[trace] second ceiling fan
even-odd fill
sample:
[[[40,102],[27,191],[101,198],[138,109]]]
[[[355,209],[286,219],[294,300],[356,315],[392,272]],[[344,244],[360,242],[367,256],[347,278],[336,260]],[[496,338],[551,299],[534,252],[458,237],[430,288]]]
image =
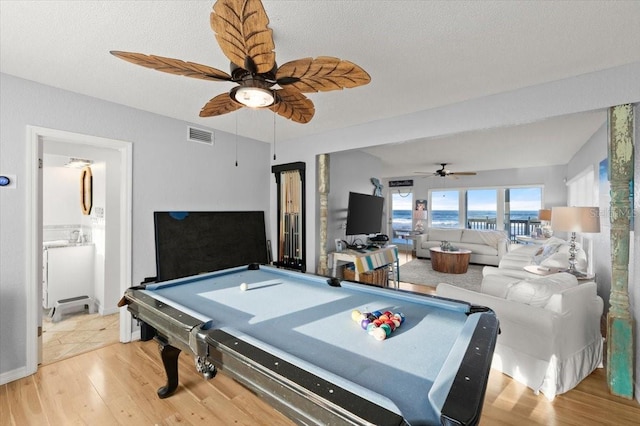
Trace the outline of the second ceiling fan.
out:
[[[433,172],[416,172],[414,173],[426,175],[425,177],[450,177],[455,178],[458,176],[467,176],[476,175],[476,172],[454,172],[448,169],[446,169],[447,163],[439,163],[441,166],[441,168]]]

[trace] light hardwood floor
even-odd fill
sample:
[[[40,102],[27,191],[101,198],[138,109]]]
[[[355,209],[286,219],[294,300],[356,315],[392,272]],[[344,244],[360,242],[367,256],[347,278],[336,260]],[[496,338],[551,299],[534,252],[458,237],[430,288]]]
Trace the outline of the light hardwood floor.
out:
[[[156,342],[117,343],[40,367],[37,374],[0,386],[0,426],[47,425],[201,425],[291,425],[291,421],[262,401],[251,392],[222,373],[207,382],[195,369],[192,357],[182,352],[180,358],[180,385],[176,393],[168,399],[160,400],[156,394],[156,389],[165,384],[165,376]],[[608,391],[604,369],[598,369],[574,389],[549,401],[542,395],[534,395],[530,389],[495,370],[491,370],[480,424],[484,426],[503,425],[580,425],[602,425],[631,426],[640,424],[640,405],[636,402],[612,396]],[[402,283],[401,288],[429,293],[427,287]]]
[[[41,367],[37,374],[0,386],[0,426],[51,425],[206,425],[288,425],[292,423],[245,388],[222,373],[208,381],[195,371],[192,358],[183,352],[180,357],[180,385],[176,393],[168,399],[160,400],[156,394],[156,389],[164,384],[165,378],[156,343],[149,342],[118,343]],[[607,389],[604,370],[599,369],[574,389],[557,397],[551,402],[541,395],[537,396],[529,389],[494,370],[491,371],[480,425],[637,425],[640,418],[640,406],[635,402],[611,396]]]

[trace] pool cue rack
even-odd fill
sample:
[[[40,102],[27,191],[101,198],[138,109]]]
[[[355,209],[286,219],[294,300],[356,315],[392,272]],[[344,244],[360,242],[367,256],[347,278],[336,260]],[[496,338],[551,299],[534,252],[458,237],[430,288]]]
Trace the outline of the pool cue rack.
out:
[[[305,232],[306,215],[305,210],[305,162],[295,162],[286,164],[272,166],[272,172],[274,173],[277,186],[277,231],[278,235],[277,248],[277,257],[272,264],[276,266],[306,272],[305,245],[306,241]]]

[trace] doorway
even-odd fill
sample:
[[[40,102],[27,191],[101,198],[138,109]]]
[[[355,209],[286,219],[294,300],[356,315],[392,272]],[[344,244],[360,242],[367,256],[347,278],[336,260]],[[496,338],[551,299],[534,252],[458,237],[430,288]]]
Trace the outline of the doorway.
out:
[[[27,232],[28,281],[27,296],[29,301],[27,308],[28,331],[27,346],[27,366],[28,374],[35,372],[42,355],[42,345],[43,305],[42,300],[43,256],[43,158],[45,153],[57,152],[58,154],[89,153],[107,158],[111,163],[112,174],[107,178],[110,183],[109,205],[113,207],[110,213],[112,219],[112,226],[107,225],[104,230],[106,250],[101,252],[104,257],[104,274],[111,275],[108,282],[117,283],[114,289],[104,285],[103,300],[111,300],[124,292],[131,282],[131,206],[132,146],[130,142],[114,140],[50,129],[28,126],[27,131],[27,184],[30,189],[27,210],[28,215]],[[119,324],[117,334],[121,342],[131,341],[131,318],[126,311],[117,309],[113,302],[103,303],[101,314],[116,314]]]
[[[401,238],[401,235],[408,235],[413,229],[413,187],[403,187],[401,188],[390,189],[390,211],[391,213],[389,218],[390,226],[389,232],[392,243],[402,247],[407,244],[406,240]]]

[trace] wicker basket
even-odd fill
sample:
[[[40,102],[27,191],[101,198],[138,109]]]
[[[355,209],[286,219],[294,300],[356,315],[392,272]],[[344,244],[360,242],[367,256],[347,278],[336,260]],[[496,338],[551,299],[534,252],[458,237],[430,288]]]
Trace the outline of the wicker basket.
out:
[[[386,287],[388,284],[388,270],[385,266],[377,269],[359,274],[359,282],[367,284],[370,284],[382,287]],[[350,281],[355,281],[355,270],[348,266],[345,266],[343,270],[343,279]]]

